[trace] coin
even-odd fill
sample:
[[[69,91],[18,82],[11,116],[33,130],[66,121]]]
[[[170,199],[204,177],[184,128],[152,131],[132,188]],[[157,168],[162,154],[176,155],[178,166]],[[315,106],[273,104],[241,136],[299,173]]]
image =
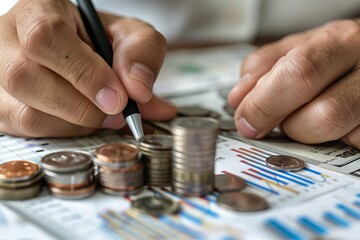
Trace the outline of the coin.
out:
[[[133,144],[127,143],[114,143],[112,144],[107,144],[100,147],[96,150],[96,158],[101,161],[105,162],[109,162],[113,163],[125,161],[132,161],[137,158],[138,153],[139,151],[137,146]]]
[[[205,117],[209,115],[210,113],[210,111],[209,110],[202,107],[200,106],[194,105],[192,106],[183,106],[177,107],[177,113],[179,116],[192,117]]]
[[[29,199],[38,195],[42,190],[43,185],[42,184],[41,182],[38,182],[30,186],[22,188],[10,189],[0,188],[0,199],[5,200],[22,200]]]
[[[20,160],[12,160],[14,161],[5,162],[1,164],[0,165],[0,181],[4,182],[25,181],[30,179],[39,174],[40,170],[39,166],[35,163],[30,161]]]
[[[233,211],[242,212],[252,212],[264,210],[268,208],[268,204],[265,199],[254,194],[241,192],[225,192],[227,193],[223,193],[218,197],[217,202],[217,204],[222,207]]]
[[[235,109],[227,103],[223,106],[223,108],[230,116],[234,116],[236,109]]]
[[[285,155],[275,155],[271,156],[266,159],[266,163],[268,167],[276,170],[285,171],[298,171],[302,170],[305,166],[305,162],[302,160],[291,156]]]
[[[146,135],[141,139],[140,143],[140,147],[142,148],[149,149],[154,149],[159,150],[163,149],[168,150],[166,149],[171,149],[172,145],[172,137],[169,135]]]
[[[79,151],[60,151],[56,152],[43,156],[41,160],[41,166],[46,170],[58,172],[69,172],[81,170],[90,167],[93,163],[93,156],[87,152]]]
[[[151,196],[149,197],[144,197],[137,199],[136,200],[132,202],[132,209],[133,209],[142,213],[151,214],[149,215],[154,215],[171,214],[176,212],[179,208],[179,202],[177,202],[169,198],[162,197],[156,196]]]
[[[239,177],[226,174],[224,175],[215,175],[215,190],[216,190],[221,193],[226,192],[239,191],[246,187],[246,182],[241,178]]]
[[[225,131],[236,131],[236,127],[235,122],[233,119],[222,119],[224,120],[220,120],[220,130]]]

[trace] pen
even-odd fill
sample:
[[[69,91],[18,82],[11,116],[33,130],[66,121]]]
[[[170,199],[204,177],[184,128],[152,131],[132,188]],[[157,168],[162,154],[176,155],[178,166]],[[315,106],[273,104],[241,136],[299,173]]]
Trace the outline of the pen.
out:
[[[78,5],[82,20],[93,44],[97,53],[107,62],[110,67],[112,67],[113,59],[113,51],[110,42],[107,38],[104,28],[96,11],[91,1],[92,0],[77,0]],[[137,141],[138,141],[144,136],[141,119],[140,113],[136,102],[129,98],[126,106],[122,112],[125,119],[132,133]]]

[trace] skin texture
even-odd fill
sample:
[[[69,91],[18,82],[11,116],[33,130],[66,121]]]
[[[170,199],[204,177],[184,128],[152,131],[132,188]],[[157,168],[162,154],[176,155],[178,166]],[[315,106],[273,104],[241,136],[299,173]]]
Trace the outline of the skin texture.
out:
[[[88,135],[100,128],[120,128],[124,126],[125,122],[121,113],[127,102],[128,96],[138,102],[141,113],[144,119],[153,120],[167,120],[173,118],[176,113],[176,108],[171,104],[153,95],[152,88],[164,59],[167,47],[165,38],[151,26],[137,19],[116,17],[108,14],[101,14],[102,21],[114,49],[114,59],[112,69],[94,50],[82,22],[78,9],[70,2],[66,0],[21,0],[14,8],[0,18],[0,132],[23,137],[64,137]]]
[[[294,140],[308,144],[315,144],[339,139],[360,149],[360,20],[342,20],[331,22],[325,25],[309,31],[288,36],[276,42],[265,45],[247,56],[244,60],[241,67],[241,79],[239,84],[232,89],[228,97],[229,104],[236,109],[235,120],[238,131],[245,137],[259,139],[265,136],[276,126],[280,126],[284,133]]]

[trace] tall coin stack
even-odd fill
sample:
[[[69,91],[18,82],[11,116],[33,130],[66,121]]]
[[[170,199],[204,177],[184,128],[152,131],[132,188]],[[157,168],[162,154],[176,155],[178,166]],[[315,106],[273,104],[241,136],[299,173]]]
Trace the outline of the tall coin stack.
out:
[[[126,142],[119,143],[107,144],[100,147],[96,150],[96,155],[95,162],[98,167],[98,172],[100,188],[104,193],[115,195],[133,195],[142,191],[144,183],[144,174],[143,165],[139,157],[139,149],[137,145]]]
[[[183,196],[202,196],[208,194],[213,191],[214,181],[215,153],[216,149],[217,135],[219,131],[219,122],[213,118],[193,117],[186,117],[184,118],[178,118],[172,122],[173,145],[172,148],[172,187],[175,194]]]
[[[143,161],[145,168],[145,183],[150,186],[171,186],[171,157],[172,141],[172,137],[168,135],[147,135],[142,138],[140,143],[140,147],[141,159]]]
[[[30,161],[18,160],[1,163],[0,166],[0,199],[7,200],[21,200],[28,199],[34,197],[40,193],[42,189],[42,172],[39,166],[35,163]]]
[[[96,189],[96,182],[94,177],[93,156],[87,152],[79,151],[60,151],[46,155],[41,159],[41,163],[44,173],[44,177],[48,185],[49,190],[52,195],[59,198],[70,199],[78,199],[88,197],[95,193]]]

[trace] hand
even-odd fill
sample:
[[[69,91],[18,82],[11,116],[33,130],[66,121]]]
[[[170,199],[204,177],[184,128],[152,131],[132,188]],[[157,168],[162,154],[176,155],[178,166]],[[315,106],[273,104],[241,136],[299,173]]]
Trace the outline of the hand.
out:
[[[152,95],[152,87],[162,64],[166,50],[166,42],[163,36],[149,25],[136,19],[122,18],[106,14],[101,14],[102,21],[112,43],[114,51],[113,68],[109,67],[106,63],[94,50],[82,22],[78,9],[68,0],[22,0],[0,19],[0,132],[25,137],[62,137],[87,135],[102,127],[113,128],[119,128],[126,125],[121,112],[125,106],[129,97],[138,102],[143,117],[152,120],[166,120],[172,118],[176,112],[175,106]]]
[[[277,42],[266,45],[247,56],[242,65],[242,77],[240,82],[230,93],[228,97],[228,103],[236,109],[235,118],[238,131],[246,137],[259,139],[263,137],[279,124],[286,135],[302,143],[313,144],[340,139],[349,144],[360,148],[360,20],[342,20],[327,24],[321,27],[299,34],[291,35]]]

